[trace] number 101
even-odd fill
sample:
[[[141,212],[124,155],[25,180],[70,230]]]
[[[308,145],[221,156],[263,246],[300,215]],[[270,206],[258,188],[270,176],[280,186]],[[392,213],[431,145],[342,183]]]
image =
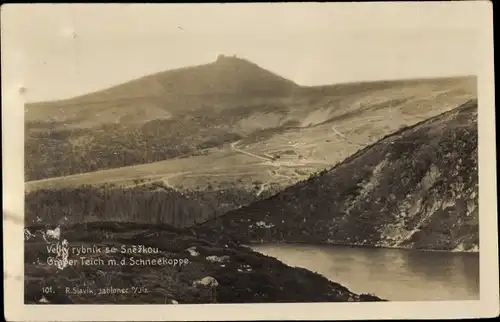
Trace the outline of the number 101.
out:
[[[42,287],[42,293],[46,294],[50,294],[54,292],[53,291],[52,286],[48,286],[46,287]]]

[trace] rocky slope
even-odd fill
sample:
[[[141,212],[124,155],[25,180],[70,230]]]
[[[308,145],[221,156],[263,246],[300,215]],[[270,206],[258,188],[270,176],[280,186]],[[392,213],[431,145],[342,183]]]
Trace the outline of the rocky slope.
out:
[[[296,184],[269,198],[231,212],[199,228],[227,232],[245,242],[273,241],[323,243],[394,247],[435,250],[477,251],[479,247],[478,212],[477,101],[471,100],[455,109],[399,131],[356,153],[334,168]]]
[[[25,230],[25,303],[30,304],[171,304],[287,302],[337,302],[380,301],[376,296],[354,294],[341,285],[330,281],[318,274],[303,269],[290,267],[275,259],[252,251],[248,248],[236,245],[229,240],[210,241],[202,239],[191,232],[174,229],[170,226],[101,222],[83,224],[52,226],[50,230],[46,225],[28,225]],[[157,259],[157,264],[139,261]],[[94,251],[82,252],[88,248]],[[96,253],[97,248],[103,253]]]

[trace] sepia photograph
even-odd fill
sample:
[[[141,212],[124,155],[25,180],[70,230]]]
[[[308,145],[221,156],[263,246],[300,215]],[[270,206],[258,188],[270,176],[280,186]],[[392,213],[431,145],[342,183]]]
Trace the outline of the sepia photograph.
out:
[[[461,301],[489,305],[483,312],[499,314],[497,249],[492,41],[488,27],[492,6],[467,1],[460,3],[395,4],[391,3],[127,4],[31,4],[2,6],[2,69],[10,83],[2,82],[2,91],[14,99],[2,102],[3,125],[2,138],[16,138],[5,146],[3,159],[5,200],[13,207],[4,209],[4,222],[23,232],[11,257],[23,261],[11,271],[4,271],[4,281],[17,280],[23,307],[76,308],[80,305],[118,305],[112,309],[119,314],[128,305],[159,305],[188,310],[217,309],[203,304],[249,305],[248,310],[262,310],[258,304],[282,304],[347,303],[341,308],[351,314],[348,302],[372,303],[374,310],[389,303],[460,306]],[[254,312],[273,319],[279,315],[275,313]],[[215,319],[207,310],[202,319]],[[176,320],[194,319],[177,314]],[[484,252],[494,263],[484,262]],[[6,112],[17,101],[16,111]]]

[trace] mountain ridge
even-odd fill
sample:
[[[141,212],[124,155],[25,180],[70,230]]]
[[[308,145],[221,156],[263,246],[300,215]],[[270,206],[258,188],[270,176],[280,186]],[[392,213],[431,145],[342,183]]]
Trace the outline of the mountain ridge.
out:
[[[219,54],[216,60],[205,63],[200,63],[193,65],[177,67],[163,70],[159,72],[151,73],[136,77],[132,79],[122,81],[116,85],[107,86],[101,90],[91,91],[85,93],[65,98],[48,100],[39,100],[26,102],[25,106],[52,104],[62,104],[66,102],[83,98],[113,89],[129,83],[137,82],[160,76],[169,73],[173,72],[177,73],[192,69],[214,65],[226,62],[238,62],[252,66],[255,66],[264,71],[275,75],[294,86],[303,90],[312,89],[321,90],[330,89],[333,87],[340,87],[356,85],[360,86],[372,84],[388,84],[404,82],[416,82],[438,80],[450,80],[476,78],[476,75],[468,74],[461,74],[438,77],[431,77],[405,78],[359,81],[350,81],[338,82],[314,85],[305,85],[297,83],[275,72],[261,66],[245,58]],[[135,98],[141,98],[140,95]]]

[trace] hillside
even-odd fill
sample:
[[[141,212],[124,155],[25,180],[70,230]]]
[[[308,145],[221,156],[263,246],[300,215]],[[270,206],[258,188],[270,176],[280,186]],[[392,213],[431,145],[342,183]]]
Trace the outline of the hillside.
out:
[[[224,128],[231,123],[231,118],[244,118],[260,107],[269,108],[279,105],[281,97],[290,95],[298,86],[244,59],[221,56],[214,63],[167,71],[145,77],[101,91],[62,101],[34,103],[25,105],[26,138],[25,136],[26,152],[25,172],[27,181],[44,178],[62,176],[130,165],[154,162],[184,155],[191,155],[201,150],[239,139],[242,135],[236,130]],[[226,115],[226,110],[237,110]]]
[[[474,77],[466,77],[345,84],[315,87],[303,87],[270,72],[243,58],[221,56],[212,63],[162,72],[135,80],[101,91],[62,101],[27,104],[25,108],[25,181],[34,181],[171,160],[194,158],[198,168],[199,156],[208,156],[228,168],[224,158],[240,154],[231,144],[242,144],[251,148],[251,152],[260,156],[260,161],[274,159],[274,155],[291,150],[306,175],[326,165],[334,164],[357,150],[359,145],[346,143],[331,130],[332,125],[342,133],[356,136],[356,142],[368,143],[396,130],[402,125],[409,125],[437,114],[476,96],[476,81]],[[253,175],[249,180],[242,178],[245,187],[254,181],[271,181],[266,171],[253,171],[265,176]],[[296,182],[296,174],[283,174],[290,179],[284,185]],[[328,142],[338,143],[340,148],[333,154]],[[247,154],[243,163],[254,160]],[[189,187],[197,188],[197,182]],[[366,122],[358,123],[362,117]]]
[[[478,213],[477,100],[472,100],[455,109],[401,130],[354,154],[333,168],[294,185],[271,197],[229,213],[198,228],[219,231],[236,236],[243,242],[277,241],[342,244],[440,250],[477,251],[479,246]]]
[[[28,225],[25,230],[25,287],[24,298],[26,304],[178,304],[227,303],[329,302],[381,301],[376,296],[353,293],[341,285],[331,281],[320,275],[300,268],[292,268],[273,258],[254,252],[249,248],[238,246],[228,241],[224,245],[198,238],[188,231],[177,230],[165,225],[145,225],[121,223],[95,222],[90,224],[60,225],[60,239],[46,242],[43,234],[48,227],[44,225]],[[88,248],[107,250],[117,247],[118,252],[78,254],[72,250]],[[54,254],[48,253],[48,246],[64,247],[64,240],[69,241],[67,256],[61,251]],[[141,245],[151,253],[136,252],[129,253]],[[70,265],[57,267],[65,258]],[[41,290],[50,288],[53,292],[43,295]],[[153,259],[159,260],[159,264],[146,264]],[[106,290],[110,293],[103,293],[99,290]]]
[[[50,120],[59,126],[74,127],[86,127],[118,121],[122,123],[143,123],[158,118],[169,118],[177,114],[184,114],[206,106],[212,101],[214,96],[222,103],[228,95],[229,101],[252,95],[277,96],[288,95],[296,89],[297,85],[256,65],[249,61],[241,58],[219,55],[216,61],[206,64],[175,69],[153,74],[99,91],[65,100],[26,104],[26,122],[46,122]],[[92,113],[100,113],[99,117]]]

